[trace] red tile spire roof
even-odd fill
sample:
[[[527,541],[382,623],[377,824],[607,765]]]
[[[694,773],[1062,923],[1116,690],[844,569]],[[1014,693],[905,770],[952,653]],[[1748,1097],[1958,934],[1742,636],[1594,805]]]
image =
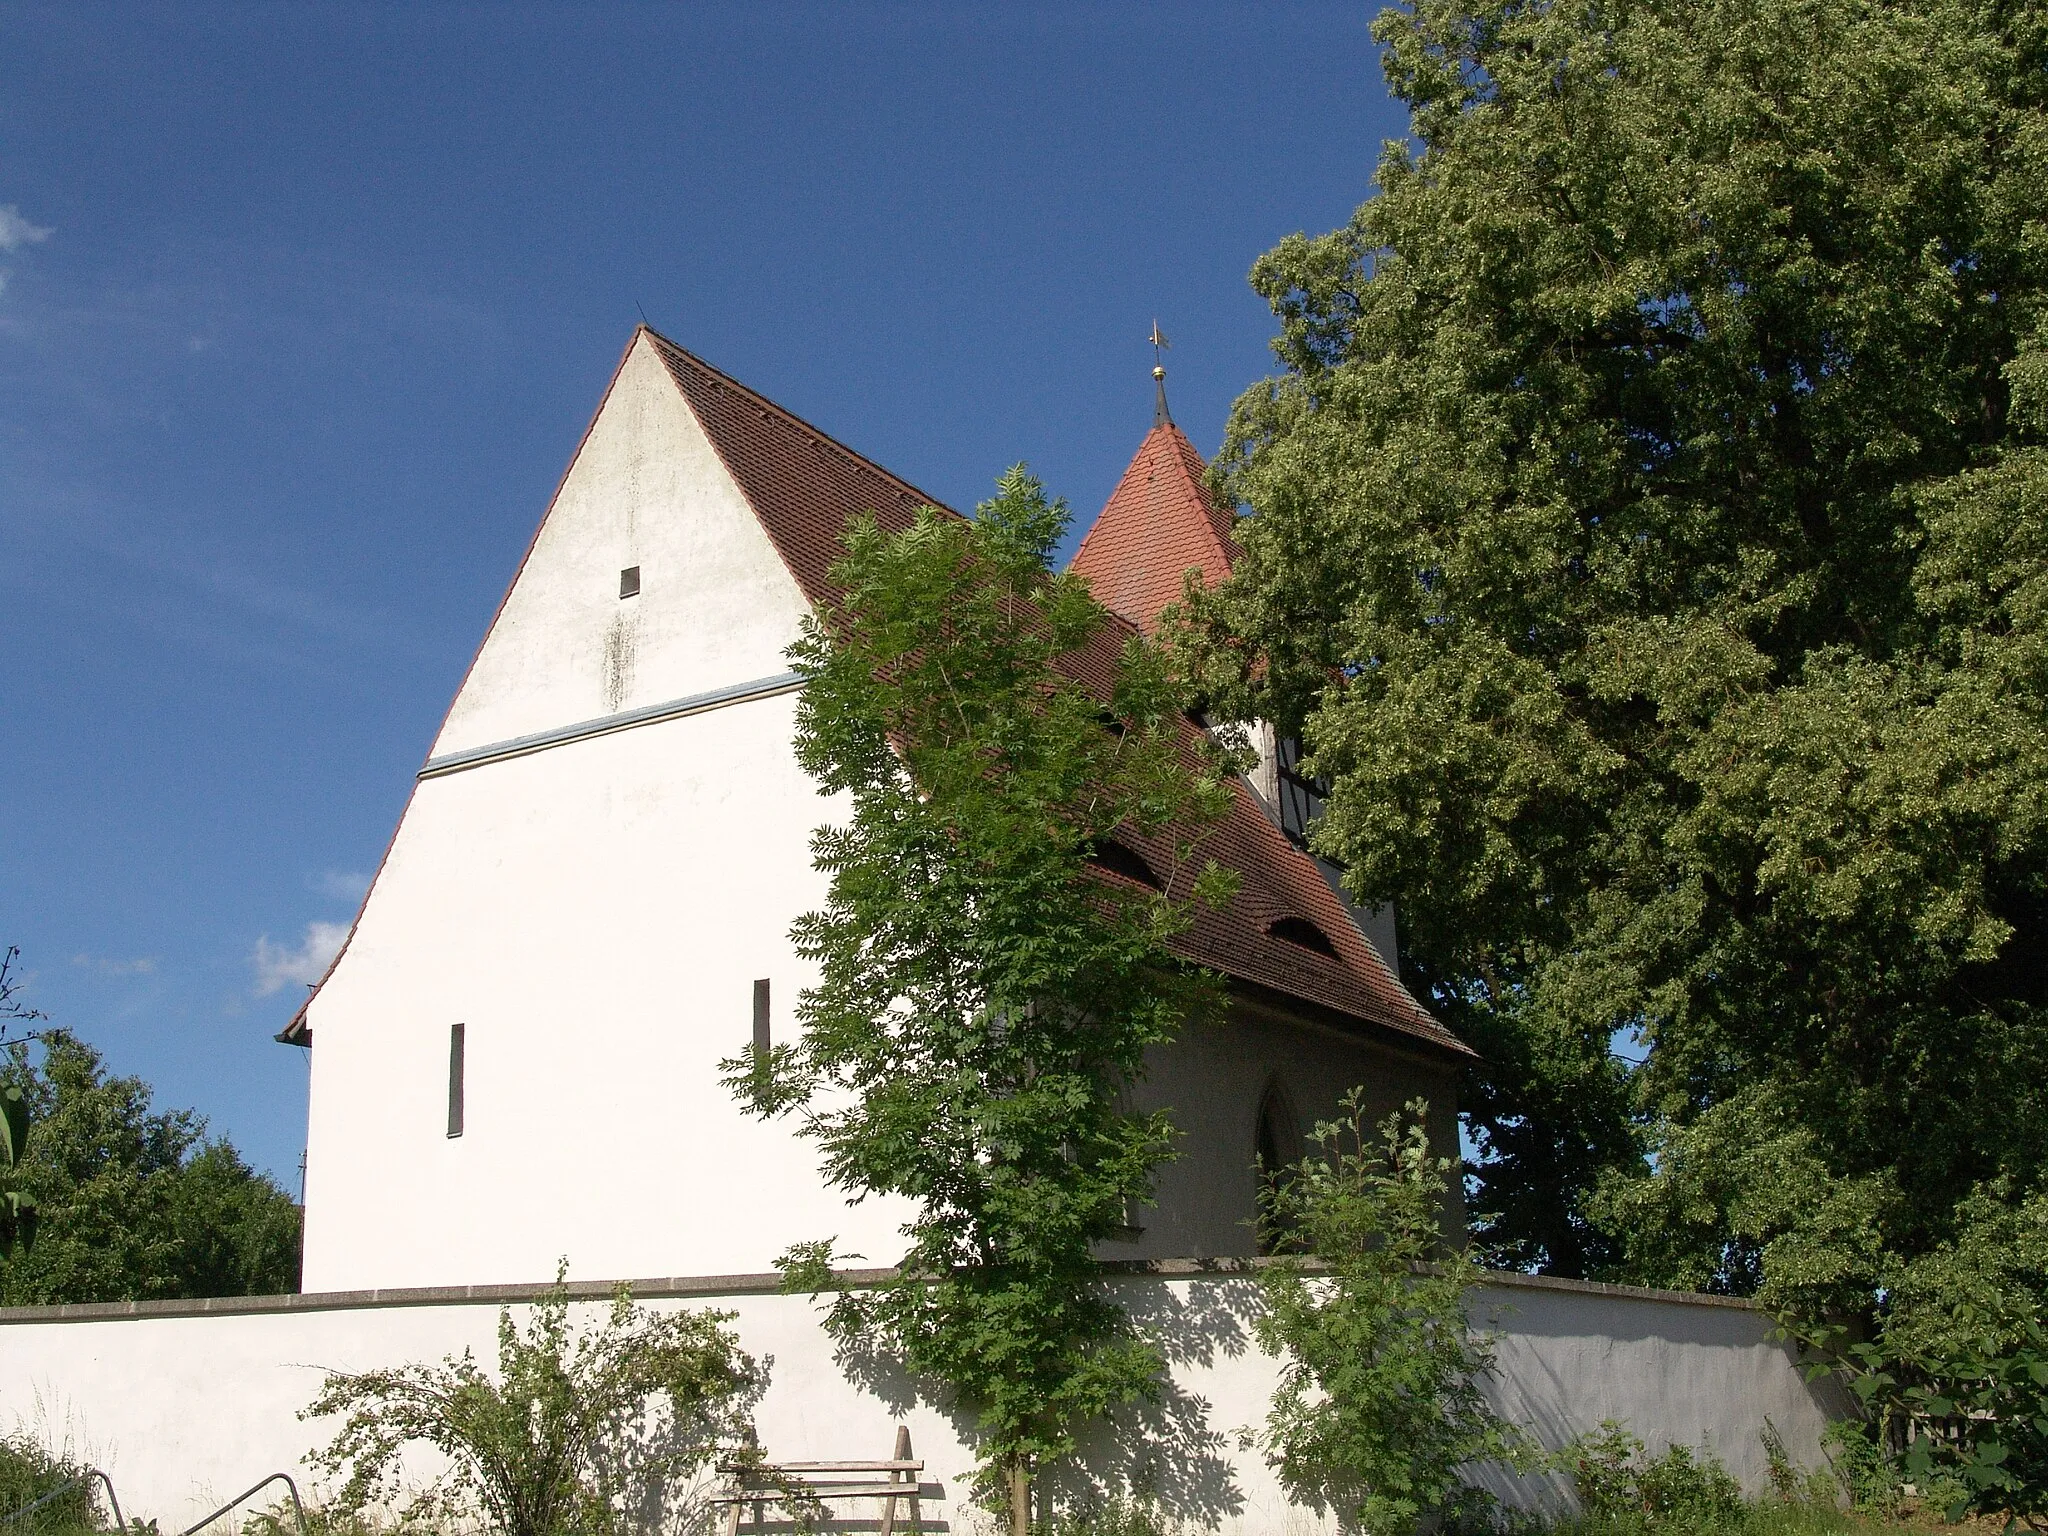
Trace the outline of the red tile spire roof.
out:
[[[1083,540],[1068,569],[1086,578],[1098,601],[1149,634],[1162,608],[1181,597],[1185,571],[1198,569],[1205,584],[1213,584],[1228,573],[1239,550],[1231,534],[1232,514],[1214,504],[1203,481],[1205,465],[1193,445],[1165,413],[1163,407],[1103,510]]]

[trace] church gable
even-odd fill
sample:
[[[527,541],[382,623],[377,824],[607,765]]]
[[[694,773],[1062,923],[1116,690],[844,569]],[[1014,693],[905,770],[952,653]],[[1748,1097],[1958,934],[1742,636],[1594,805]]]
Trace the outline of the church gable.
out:
[[[793,683],[785,653],[805,614],[839,596],[830,575],[848,518],[872,513],[885,529],[903,529],[932,498],[643,326],[637,333],[464,682],[422,775],[460,770],[508,745],[521,752],[667,716],[664,706],[775,692]],[[1174,947],[1260,992],[1371,1025],[1455,1056],[1470,1052],[1407,993],[1314,862],[1279,829],[1242,781],[1202,850],[1241,874],[1241,889],[1222,911],[1199,910]],[[1131,563],[1163,604],[1190,565],[1218,579],[1236,552],[1227,521],[1202,492],[1200,458],[1170,421],[1160,421],[1083,547],[1112,587]],[[1108,689],[1122,640],[1116,623],[1064,663],[1081,682]],[[1158,609],[1139,605],[1121,619],[1148,629]],[[286,1035],[306,1039],[304,1009]],[[1136,838],[1140,857],[1171,858]]]
[[[674,376],[652,331],[637,331],[464,681],[432,750],[436,758],[768,678],[788,670],[783,654],[809,605]]]

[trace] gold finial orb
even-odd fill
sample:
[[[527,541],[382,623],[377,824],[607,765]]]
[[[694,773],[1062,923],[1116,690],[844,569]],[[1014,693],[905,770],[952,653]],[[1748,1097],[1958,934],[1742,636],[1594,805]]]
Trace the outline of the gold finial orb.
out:
[[[1163,380],[1165,373],[1163,366],[1156,365],[1152,372],[1154,380]]]

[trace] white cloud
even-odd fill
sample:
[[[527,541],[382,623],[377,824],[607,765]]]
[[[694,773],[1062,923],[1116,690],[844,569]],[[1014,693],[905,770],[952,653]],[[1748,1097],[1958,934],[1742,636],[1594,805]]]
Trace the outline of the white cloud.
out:
[[[153,974],[158,966],[157,957],[138,957],[131,959],[119,959],[82,953],[72,956],[72,964],[77,967],[93,969],[104,975],[120,976]]]
[[[361,900],[368,890],[371,877],[360,872],[328,870],[316,876],[310,882],[313,889],[324,896],[353,903]]]
[[[0,252],[12,252],[26,245],[43,242],[54,232],[52,228],[36,226],[21,214],[17,206],[12,204],[0,204]]]
[[[268,996],[292,983],[311,984],[318,981],[347,936],[348,924],[316,921],[308,924],[302,942],[295,948],[285,944],[274,944],[266,934],[259,937],[252,954],[252,965],[256,974],[255,990],[258,996]]]

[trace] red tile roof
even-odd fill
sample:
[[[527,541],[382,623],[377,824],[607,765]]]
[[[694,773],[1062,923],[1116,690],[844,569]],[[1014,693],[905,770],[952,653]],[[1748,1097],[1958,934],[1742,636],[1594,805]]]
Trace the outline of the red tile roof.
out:
[[[1188,958],[1235,978],[1462,1056],[1472,1053],[1414,1001],[1362,935],[1311,859],[1286,839],[1241,781],[1235,785],[1231,809],[1200,850],[1241,875],[1238,895],[1221,911],[1197,910],[1193,926],[1174,946]],[[918,507],[943,505],[652,331],[647,334],[806,597],[817,606],[840,596],[827,572],[843,553],[840,534],[849,517],[872,511],[884,528],[908,527]],[[1195,560],[1213,580],[1229,568],[1227,524],[1200,494],[1201,460],[1171,424],[1153,430],[1104,514],[1107,521],[1128,487],[1133,527],[1153,504],[1185,529],[1190,494],[1199,498],[1209,543]],[[1072,662],[1073,676],[1101,687],[1111,678],[1124,631],[1106,630]],[[1287,917],[1307,919],[1331,939],[1337,959],[1266,932],[1274,922]],[[1161,875],[1168,874],[1166,840],[1130,839]],[[1176,568],[1161,603],[1180,593]],[[1155,471],[1148,481],[1140,469],[1149,462]]]
[[[1207,585],[1227,576],[1238,552],[1231,530],[1231,514],[1213,503],[1203,482],[1204,464],[1191,443],[1171,421],[1162,421],[1146,435],[1110,499],[1083,540],[1068,569],[1087,578],[1098,601],[1149,634],[1162,608],[1181,597],[1185,571],[1197,569]]]

